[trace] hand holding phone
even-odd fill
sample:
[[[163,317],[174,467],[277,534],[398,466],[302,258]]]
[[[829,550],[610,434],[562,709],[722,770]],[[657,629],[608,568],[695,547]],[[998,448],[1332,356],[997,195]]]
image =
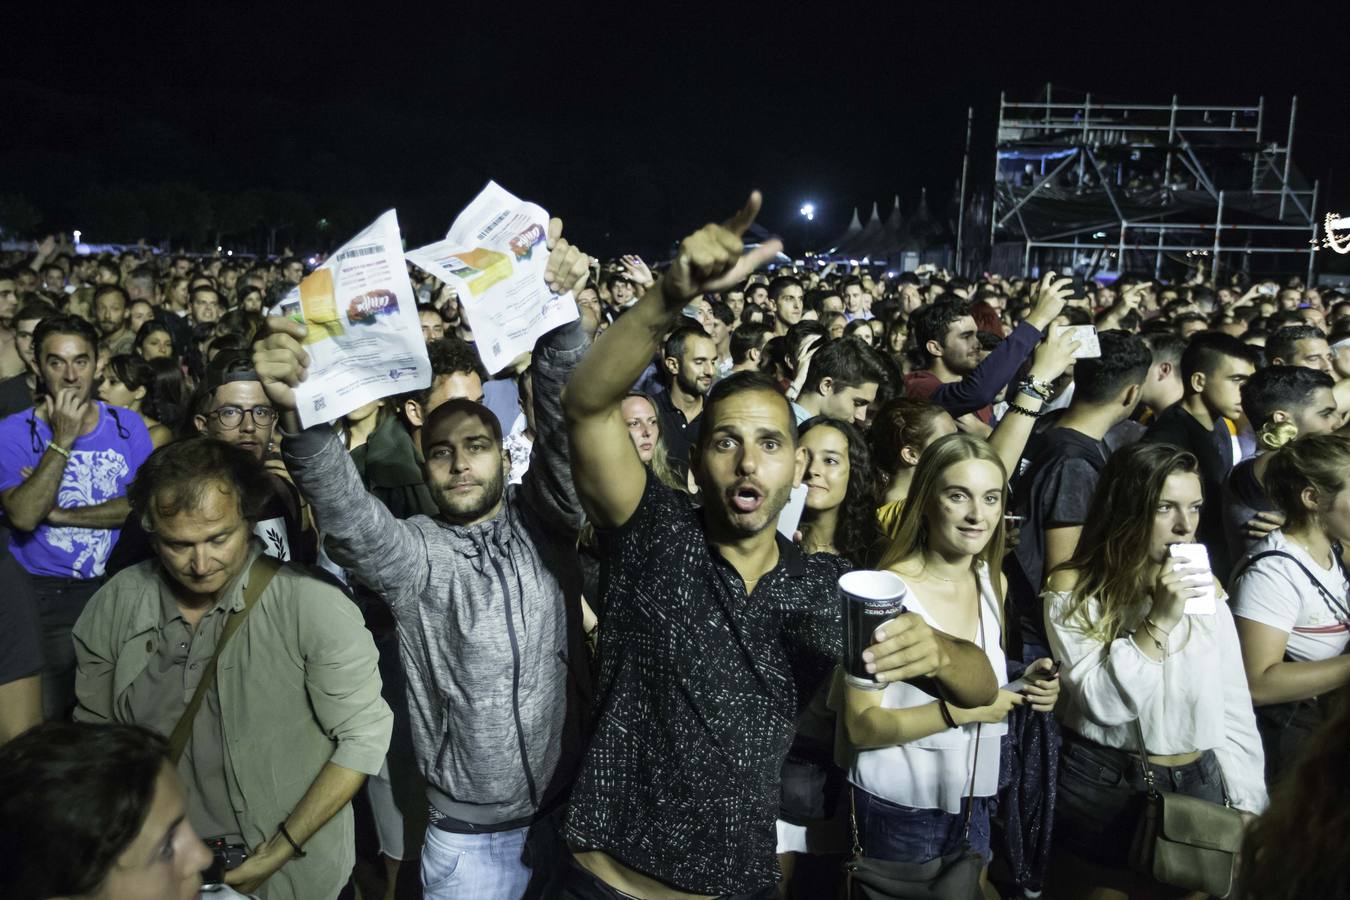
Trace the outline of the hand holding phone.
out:
[[[1201,570],[1185,579],[1194,584],[1199,594],[1187,598],[1184,609],[1184,615],[1214,615],[1217,609],[1217,599],[1209,557],[1205,545],[1198,543],[1176,543],[1168,546],[1172,570],[1190,569]]]

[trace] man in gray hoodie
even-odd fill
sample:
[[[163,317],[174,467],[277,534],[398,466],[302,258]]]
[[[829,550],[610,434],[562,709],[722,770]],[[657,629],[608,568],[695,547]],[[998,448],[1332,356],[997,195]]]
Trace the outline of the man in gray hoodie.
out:
[[[554,875],[560,850],[554,814],[569,790],[583,746],[582,720],[589,683],[580,613],[581,576],[574,549],[583,514],[573,488],[560,401],[562,387],[589,346],[596,322],[574,322],[539,339],[533,363],[537,431],[529,469],[521,485],[507,485],[510,464],[496,416],[479,403],[457,398],[435,408],[422,427],[421,441],[428,486],[441,512],[400,521],[366,491],[339,437],[326,425],[300,431],[292,388],[305,378],[304,325],[273,317],[269,336],[256,348],[255,363],[271,402],[282,412],[283,457],[298,489],[310,501],[331,557],[386,600],[395,616],[405,672],[416,756],[427,785],[431,819],[421,860],[426,898],[516,898]],[[550,258],[544,279],[555,292],[581,289],[589,258],[560,239],[561,222],[550,223]]]

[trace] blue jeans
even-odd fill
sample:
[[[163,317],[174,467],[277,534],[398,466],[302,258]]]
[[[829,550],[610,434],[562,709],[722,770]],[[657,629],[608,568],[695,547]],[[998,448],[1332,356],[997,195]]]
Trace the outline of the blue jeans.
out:
[[[562,847],[555,817],[543,817],[529,827],[491,833],[461,833],[444,831],[432,825],[428,826],[421,856],[421,871],[425,900],[517,900],[529,893],[537,896],[543,885],[557,877]]]
[[[962,798],[962,814],[953,814],[940,809],[917,809],[889,802],[854,786],[853,791],[859,840],[865,857],[896,862],[923,863],[962,849],[965,832],[965,812],[970,805],[970,826],[968,840],[972,851],[981,855],[987,864],[992,857],[990,846],[990,797]]]
[[[1104,867],[1122,869],[1128,867],[1128,855],[1144,804],[1146,784],[1140,762],[1134,753],[1100,745],[1064,729],[1055,813],[1054,839],[1056,847]],[[1219,763],[1212,750],[1206,750],[1194,763],[1172,767],[1150,764],[1158,790],[1223,803],[1224,789]]]

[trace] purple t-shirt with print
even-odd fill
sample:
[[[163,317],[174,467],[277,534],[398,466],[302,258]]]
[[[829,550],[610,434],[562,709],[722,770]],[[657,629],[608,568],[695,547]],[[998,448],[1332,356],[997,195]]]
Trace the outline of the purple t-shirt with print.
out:
[[[123,496],[139,468],[154,449],[147,429],[137,412],[97,402],[100,413],[95,430],[76,439],[66,463],[56,505],[64,509],[92,506]],[[11,531],[11,551],[26,571],[34,575],[86,579],[101,576],[121,529],[97,529],[42,525],[32,532]],[[53,435],[49,424],[29,409],[0,420],[0,492],[24,483],[23,468],[36,469]]]

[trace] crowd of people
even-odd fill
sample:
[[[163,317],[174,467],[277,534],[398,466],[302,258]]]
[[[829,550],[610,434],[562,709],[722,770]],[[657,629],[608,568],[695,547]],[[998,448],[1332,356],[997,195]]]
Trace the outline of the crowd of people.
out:
[[[0,584],[0,896],[158,898],[249,895],[272,900],[433,898],[980,897],[1114,898],[1195,896],[1196,885],[1137,858],[1148,803],[1163,793],[1237,810],[1246,833],[1229,897],[1343,897],[1346,831],[1336,802],[1345,778],[1350,585],[1342,550],[1350,532],[1350,299],[1295,279],[1091,279],[895,274],[855,266],[777,265],[777,242],[742,246],[760,203],[755,194],[732,219],[688,234],[659,272],[632,255],[601,264],[549,226],[548,287],[574,295],[579,314],[503,372],[486,372],[455,292],[409,266],[433,377],[427,388],[366,405],[331,423],[301,427],[293,391],[307,376],[306,326],[266,312],[307,274],[302,260],[78,253],[53,240],[0,260]],[[840,577],[875,570],[903,588],[904,606],[849,655]]]

